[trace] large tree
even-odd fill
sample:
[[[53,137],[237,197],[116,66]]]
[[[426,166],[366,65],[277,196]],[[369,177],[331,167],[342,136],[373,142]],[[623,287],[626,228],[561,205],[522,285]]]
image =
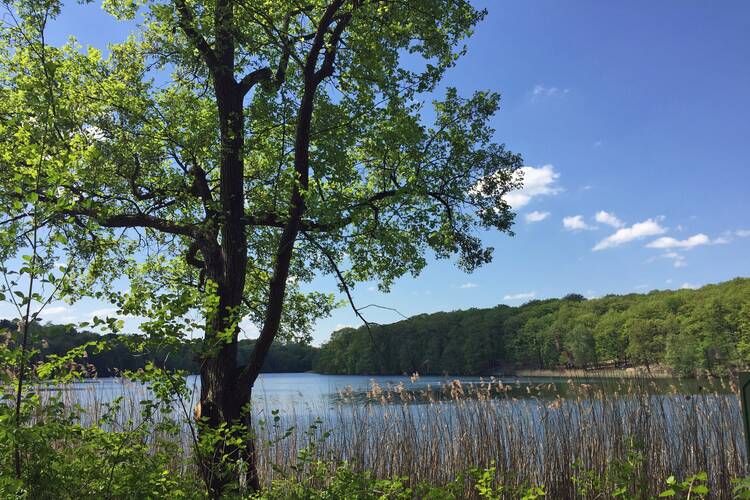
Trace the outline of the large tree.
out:
[[[0,48],[0,193],[8,225],[38,210],[45,225],[55,228],[60,251],[68,255],[65,294],[72,299],[88,294],[111,300],[121,313],[145,317],[142,330],[165,343],[199,328],[202,334],[200,411],[205,429],[243,429],[225,434],[203,465],[208,487],[215,497],[238,473],[231,464],[249,464],[249,484],[257,488],[252,439],[234,439],[249,430],[251,390],[275,338],[305,335],[315,317],[328,312],[334,303],[329,294],[304,292],[302,284],[321,274],[331,273],[347,296],[356,281],[377,280],[385,291],[397,276],[420,273],[430,254],[442,259],[456,256],[460,266],[469,271],[491,260],[492,249],[483,247],[477,231],[485,227],[509,233],[514,216],[503,196],[520,185],[520,158],[494,142],[489,120],[498,108],[499,94],[484,91],[465,98],[438,83],[464,50],[462,43],[485,14],[462,0],[104,0],[103,7],[134,30],[130,38],[106,47],[80,47],[74,40],[60,47],[45,44],[45,27],[61,10],[60,0],[12,1]],[[255,324],[259,335],[248,364],[238,367],[237,347],[240,325]]]

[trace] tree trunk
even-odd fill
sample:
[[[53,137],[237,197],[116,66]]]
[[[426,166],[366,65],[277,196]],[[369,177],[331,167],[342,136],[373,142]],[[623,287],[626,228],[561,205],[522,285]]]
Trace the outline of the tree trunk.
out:
[[[222,436],[210,450],[201,450],[207,454],[200,457],[205,482],[212,498],[218,498],[230,482],[246,483],[249,488],[258,489],[258,484],[254,448],[254,438],[250,433],[251,414],[250,407],[251,384],[237,384],[239,373],[237,355],[238,320],[244,292],[247,261],[247,237],[244,219],[244,170],[243,157],[244,135],[243,95],[233,76],[233,48],[227,37],[217,37],[217,49],[222,70],[213,76],[217,101],[221,142],[220,163],[220,217],[216,221],[220,238],[217,248],[205,251],[206,277],[217,285],[218,306],[207,319],[201,370],[201,433],[205,435],[220,432]]]
[[[201,462],[202,474],[211,498],[219,498],[227,485],[233,482],[247,482],[249,487],[257,488],[258,483],[254,457],[254,439],[249,435],[251,418],[249,405],[251,393],[250,387],[238,387],[237,382],[237,338],[235,330],[229,333],[236,321],[233,312],[239,305],[236,294],[227,293],[226,287],[219,286],[219,306],[215,314],[207,320],[204,348],[200,371],[201,382],[200,405],[200,437],[212,437],[217,432],[221,433],[221,439],[215,439],[216,444],[208,448],[202,448],[198,457]],[[226,443],[240,437],[240,445]],[[235,278],[244,283],[244,272]]]
[[[232,1],[217,0],[214,14],[215,30],[214,48],[208,61],[212,74],[218,112],[221,142],[220,163],[220,217],[215,221],[220,234],[219,252],[205,250],[206,276],[218,285],[219,308],[207,322],[204,359],[201,369],[201,415],[205,420],[204,433],[215,432],[226,424],[229,435],[217,440],[210,457],[203,458],[204,477],[212,498],[218,498],[230,481],[237,480],[253,490],[259,489],[254,437],[251,432],[252,413],[250,407],[252,388],[279,328],[284,302],[285,291],[295,242],[299,234],[305,207],[304,194],[308,187],[310,136],[314,99],[318,85],[333,73],[336,49],[343,31],[351,18],[350,14],[335,16],[346,0],[335,0],[329,5],[321,19],[306,60],[304,71],[304,89],[300,105],[295,135],[294,166],[298,178],[292,190],[288,220],[280,236],[269,290],[263,327],[247,366],[240,369],[237,365],[237,320],[244,293],[247,259],[247,239],[244,208],[244,116],[243,99],[248,89],[235,81],[235,48]],[[330,47],[326,47],[326,35],[334,23],[329,42]],[[319,56],[324,50],[323,61],[318,70]],[[242,472],[235,467],[238,463],[243,466]]]

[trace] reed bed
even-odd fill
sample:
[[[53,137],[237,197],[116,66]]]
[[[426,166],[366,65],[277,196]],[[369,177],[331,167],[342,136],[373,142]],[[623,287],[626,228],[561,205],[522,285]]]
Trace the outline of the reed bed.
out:
[[[705,470],[713,498],[731,498],[732,479],[748,474],[739,402],[731,387],[725,385],[697,394],[684,394],[675,386],[667,387],[655,381],[622,380],[589,384],[573,380],[564,385],[542,384],[534,386],[508,385],[499,380],[489,380],[476,384],[464,385],[455,380],[436,389],[413,392],[402,386],[383,389],[375,383],[364,401],[358,393],[342,394],[340,403],[318,422],[295,415],[270,429],[262,429],[261,466],[267,480],[279,475],[301,479],[307,470],[297,460],[298,449],[311,445],[321,460],[346,461],[357,470],[371,470],[377,477],[407,477],[412,481],[443,485],[470,468],[495,466],[497,481],[509,487],[544,485],[549,498],[602,498],[602,491],[614,491],[617,481],[637,482],[640,490],[650,497],[664,490],[668,476],[685,477]],[[588,492],[586,482],[599,481],[596,491]]]
[[[371,471],[376,477],[404,477],[415,483],[446,484],[471,468],[494,466],[497,481],[513,490],[524,486],[543,485],[549,498],[605,498],[622,480],[634,483],[648,498],[664,490],[667,476],[682,478],[705,470],[713,498],[731,498],[732,479],[748,475],[740,406],[735,387],[723,381],[693,395],[662,380],[570,380],[564,383],[511,384],[492,378],[471,385],[449,380],[437,387],[414,388],[407,384],[382,387],[373,382],[366,394],[349,389],[338,394],[333,403],[308,406],[293,405],[282,411],[274,411],[274,402],[256,398],[256,431],[260,474],[267,483],[278,478],[302,480],[317,459],[332,464],[345,460],[355,471]],[[138,402],[148,397],[148,391],[140,384],[125,382],[119,394],[125,396],[116,420],[122,430],[139,424]],[[186,410],[194,403],[182,401],[161,417],[183,420],[182,442],[181,473],[191,473],[192,422]],[[97,392],[96,383],[90,388],[63,396],[85,408],[89,422],[96,422],[113,397]]]

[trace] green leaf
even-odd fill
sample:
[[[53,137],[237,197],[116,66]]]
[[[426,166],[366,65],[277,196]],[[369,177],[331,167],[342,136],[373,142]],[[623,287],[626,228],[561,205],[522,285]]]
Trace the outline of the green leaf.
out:
[[[709,491],[708,487],[702,484],[697,485],[693,486],[692,491],[700,495],[705,495],[709,493]]]

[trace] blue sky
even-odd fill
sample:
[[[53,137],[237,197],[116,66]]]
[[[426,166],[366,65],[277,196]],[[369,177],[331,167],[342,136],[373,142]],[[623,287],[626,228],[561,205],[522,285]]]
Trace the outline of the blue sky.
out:
[[[378,293],[370,282],[357,286],[355,295],[358,305],[375,304],[395,308],[405,315],[508,303],[514,306],[532,298],[553,297],[575,292],[590,296],[696,286],[750,274],[750,63],[750,3],[743,1],[704,2],[688,0],[612,2],[590,1],[567,2],[530,0],[521,2],[485,2],[489,14],[468,43],[469,51],[444,81],[466,95],[479,88],[502,92],[502,109],[493,121],[498,141],[524,156],[527,186],[511,197],[518,214],[515,238],[486,232],[483,240],[497,249],[493,263],[468,276],[448,261],[432,262],[420,277],[400,279],[389,295]],[[83,44],[103,45],[106,41],[121,39],[128,30],[92,8],[74,7],[56,24],[52,39],[58,41],[73,32]],[[314,340],[319,344],[337,327],[360,324],[350,309],[342,308],[317,325]],[[87,302],[46,316],[50,320],[86,315],[108,306]],[[371,321],[388,322],[401,318],[392,311],[368,307],[365,314]],[[332,279],[322,278],[312,284],[317,288],[336,289]]]
[[[465,95],[475,89],[493,89],[503,93],[502,109],[494,120],[498,141],[523,154],[528,170],[526,195],[515,197],[518,215],[515,238],[489,233],[483,239],[496,248],[494,262],[469,276],[447,262],[433,262],[418,279],[402,279],[387,296],[361,286],[357,290],[358,303],[395,307],[406,316],[426,312],[506,304],[516,305],[533,298],[553,297],[575,292],[590,296],[696,286],[750,274],[750,67],[750,2],[665,1],[661,2],[535,1],[484,3],[490,13],[468,44],[468,53],[446,79],[446,84],[458,87]],[[352,313],[343,308],[319,325],[316,339],[325,339],[336,326],[360,324]],[[391,311],[368,309],[367,319],[384,322],[400,319]]]

